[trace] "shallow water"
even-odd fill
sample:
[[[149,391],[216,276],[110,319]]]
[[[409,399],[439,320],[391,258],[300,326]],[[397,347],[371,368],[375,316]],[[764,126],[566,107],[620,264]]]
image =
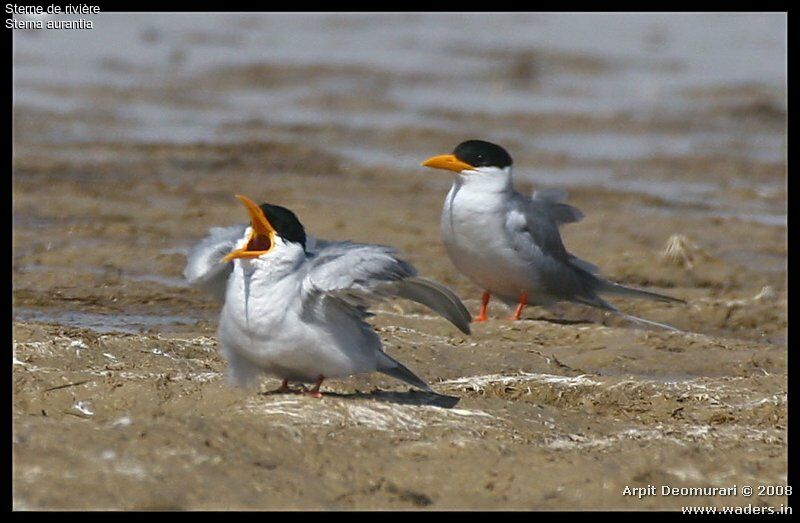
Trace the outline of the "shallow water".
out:
[[[153,328],[166,329],[170,326],[195,324],[199,319],[185,316],[173,315],[112,314],[102,314],[70,311],[58,310],[48,311],[40,309],[29,309],[21,307],[14,307],[13,317],[14,321],[29,321],[50,324],[57,324],[86,329],[102,334],[111,333],[117,333],[138,334]]]

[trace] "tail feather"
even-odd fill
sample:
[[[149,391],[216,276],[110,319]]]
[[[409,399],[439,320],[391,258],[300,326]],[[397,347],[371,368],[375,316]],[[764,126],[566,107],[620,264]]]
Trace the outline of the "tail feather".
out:
[[[596,290],[599,292],[623,296],[638,298],[646,298],[668,303],[675,303],[686,304],[686,301],[680,299],[665,295],[624,286],[607,280],[599,279],[600,284]]]
[[[378,371],[382,373],[405,382],[418,388],[428,392],[434,392],[427,383],[417,376],[410,370],[401,363],[382,352],[378,357]]]
[[[621,311],[612,305],[598,297],[594,297],[592,300],[586,299],[577,299],[576,302],[581,304],[604,310],[629,321],[657,327],[676,332],[686,332],[670,325],[649,320],[621,312]]]
[[[667,324],[661,323],[631,315],[623,313],[619,311],[613,314],[621,317],[633,322],[654,326],[668,330],[676,332],[686,332],[674,327]]]
[[[470,334],[470,324],[472,318],[469,312],[455,293],[446,287],[434,281],[418,277],[402,280],[398,286],[397,295],[425,305],[441,315],[453,324],[465,334]]]

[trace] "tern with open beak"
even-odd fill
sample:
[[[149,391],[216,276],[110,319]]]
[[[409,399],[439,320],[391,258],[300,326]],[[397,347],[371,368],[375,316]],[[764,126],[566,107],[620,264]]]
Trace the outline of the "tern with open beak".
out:
[[[371,315],[366,307],[376,300],[398,296],[424,304],[450,321],[464,333],[469,334],[470,315],[458,297],[439,283],[416,276],[416,268],[397,257],[395,249],[380,245],[307,239],[304,228],[293,212],[283,207],[265,203],[260,206],[244,196],[237,195],[249,213],[250,225],[211,229],[208,237],[190,250],[184,275],[188,281],[213,293],[224,302],[218,328],[221,351],[228,363],[228,376],[235,385],[248,386],[267,374],[283,380],[280,391],[288,391],[289,382],[315,383],[310,395],[321,398],[320,385],[324,379],[344,377],[359,373],[378,371],[429,392],[431,388],[410,370],[384,352],[380,338],[365,319]]]
[[[428,158],[422,166],[455,172],[453,184],[446,197],[441,217],[441,238],[454,265],[471,280],[484,290],[480,312],[475,321],[485,321],[490,296],[495,295],[508,304],[518,305],[511,319],[518,320],[526,304],[547,306],[560,301],[573,302],[601,309],[634,321],[674,330],[671,326],[625,314],[598,296],[603,293],[681,303],[685,302],[668,296],[627,287],[602,278],[597,267],[570,254],[563,244],[558,227],[562,224],[580,221],[584,216],[578,209],[565,203],[566,192],[558,190],[537,191],[529,198],[516,191],[512,184],[512,158],[505,149],[495,144],[479,140],[469,140],[458,145],[452,153]]]

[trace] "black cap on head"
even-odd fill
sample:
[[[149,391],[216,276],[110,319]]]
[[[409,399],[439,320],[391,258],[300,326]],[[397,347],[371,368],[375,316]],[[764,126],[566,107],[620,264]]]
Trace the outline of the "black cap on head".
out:
[[[285,240],[301,244],[305,251],[306,243],[306,235],[303,226],[295,214],[290,210],[281,206],[262,203],[260,208],[269,222],[273,227],[279,236]]]
[[[453,153],[458,159],[475,167],[494,167],[503,168],[511,166],[513,162],[511,157],[505,149],[498,145],[488,142],[480,140],[468,140],[460,144],[454,149]]]

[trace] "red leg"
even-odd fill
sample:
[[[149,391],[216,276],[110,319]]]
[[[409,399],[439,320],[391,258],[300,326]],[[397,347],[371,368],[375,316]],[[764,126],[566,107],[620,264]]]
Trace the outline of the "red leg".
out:
[[[487,307],[490,300],[491,295],[489,291],[484,291],[482,298],[482,304],[480,309],[479,314],[474,320],[476,322],[485,322],[487,319]]]
[[[519,320],[522,312],[524,308],[527,304],[527,298],[528,300],[527,292],[521,292],[519,299],[519,303],[517,307],[513,316],[508,320],[514,321]]]
[[[305,393],[317,399],[324,397],[323,396],[319,389],[321,385],[325,378],[323,375],[320,375],[315,383],[314,387],[310,390]]]
[[[279,388],[274,391],[277,393],[284,393],[291,392],[291,390],[288,385],[288,380],[284,380]]]

